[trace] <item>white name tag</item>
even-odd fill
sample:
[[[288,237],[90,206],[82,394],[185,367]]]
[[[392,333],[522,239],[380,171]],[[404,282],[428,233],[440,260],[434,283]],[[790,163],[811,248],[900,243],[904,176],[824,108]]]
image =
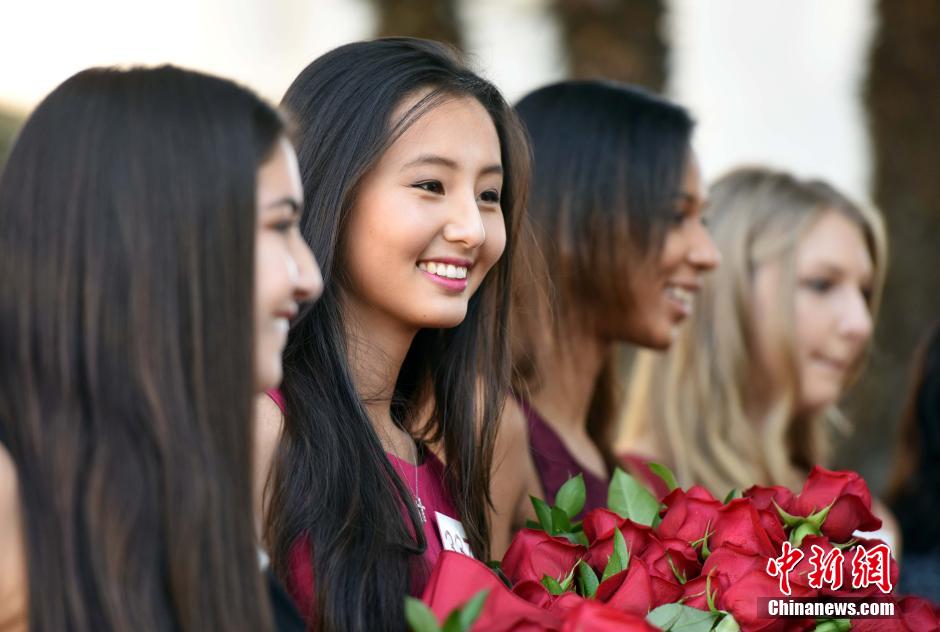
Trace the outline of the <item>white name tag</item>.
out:
[[[435,512],[437,525],[443,547],[446,550],[457,552],[472,558],[474,557],[468,540],[464,528],[460,522],[446,515],[439,512]]]

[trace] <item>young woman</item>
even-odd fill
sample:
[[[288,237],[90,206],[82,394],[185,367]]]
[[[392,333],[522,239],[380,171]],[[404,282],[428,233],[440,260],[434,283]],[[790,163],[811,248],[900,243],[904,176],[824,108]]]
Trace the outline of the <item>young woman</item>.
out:
[[[940,463],[937,458],[940,453],[940,320],[934,324],[919,350],[913,366],[911,380],[903,416],[900,423],[900,439],[896,451],[894,471],[888,496],[890,506],[897,516],[904,542],[900,580],[902,593],[919,595],[940,602]]]
[[[170,67],[145,70],[87,69],[64,82],[41,103],[21,131],[0,180],[0,465],[0,629],[41,631],[164,630],[269,630],[273,622],[259,566],[251,513],[251,395],[278,384],[288,321],[299,303],[316,297],[321,288],[318,268],[297,227],[302,200],[296,161],[278,113],[251,93],[228,81]]]
[[[884,278],[886,261],[884,233],[880,216],[855,204],[824,182],[799,180],[788,174],[759,168],[735,170],[715,184],[708,197],[712,233],[724,256],[722,268],[705,282],[698,312],[667,355],[640,357],[629,393],[625,446],[660,460],[674,468],[681,485],[702,484],[721,497],[732,488],[742,489],[757,484],[798,487],[814,464],[827,464],[828,430],[844,423],[835,404],[859,370],[869,344]]]
[[[265,537],[275,567],[314,628],[329,630],[404,629],[403,597],[422,591],[430,567],[444,546],[471,551],[477,558],[488,559],[488,535],[485,511],[495,425],[508,383],[509,359],[506,327],[511,256],[527,182],[527,153],[522,129],[497,89],[468,70],[448,48],[429,41],[395,38],[345,45],[312,62],[292,84],[282,102],[297,118],[306,210],[301,229],[324,268],[324,298],[297,317],[287,344],[283,390],[257,404],[267,445],[277,445],[272,479],[265,502]],[[440,446],[446,469],[428,446]],[[453,541],[461,522],[466,536]]]
[[[516,302],[514,333],[519,342],[514,358],[519,373],[513,399],[507,404],[493,484],[493,550],[499,556],[530,514],[529,494],[552,501],[560,486],[570,477],[583,472],[587,490],[585,510],[606,505],[608,479],[617,463],[612,451],[612,430],[618,415],[617,342],[662,349],[671,345],[675,330],[690,315],[702,275],[718,264],[719,256],[702,222],[702,196],[698,163],[690,145],[693,123],[684,109],[639,89],[610,82],[566,81],[534,91],[516,106],[531,136],[534,154],[534,174],[529,213],[535,232],[534,247],[520,258],[532,268],[521,282],[521,299]]]

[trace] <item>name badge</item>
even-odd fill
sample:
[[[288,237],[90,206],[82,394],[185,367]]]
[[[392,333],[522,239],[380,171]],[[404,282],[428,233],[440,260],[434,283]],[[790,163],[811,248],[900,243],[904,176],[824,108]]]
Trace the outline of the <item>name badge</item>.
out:
[[[437,525],[442,543],[444,549],[460,553],[469,557],[473,558],[471,547],[466,535],[463,525],[458,521],[446,515],[439,512],[435,512]]]

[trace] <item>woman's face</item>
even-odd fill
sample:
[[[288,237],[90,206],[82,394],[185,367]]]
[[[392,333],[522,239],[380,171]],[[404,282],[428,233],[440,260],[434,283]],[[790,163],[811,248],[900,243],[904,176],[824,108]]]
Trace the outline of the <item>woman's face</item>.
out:
[[[299,303],[316,299],[322,293],[322,281],[320,271],[313,255],[299,231],[298,223],[302,200],[302,190],[295,152],[288,141],[282,137],[272,156],[259,168],[257,178],[257,216],[255,250],[255,372],[256,390],[260,392],[279,386],[282,376],[282,352],[286,342],[290,322],[297,313]]]
[[[873,263],[861,229],[841,213],[830,211],[824,213],[799,241],[796,253],[796,285],[794,301],[796,359],[799,383],[797,407],[800,413],[816,413],[837,402],[849,378],[859,363],[870,339],[873,326],[869,305],[873,279]],[[778,331],[782,328],[779,300],[781,266],[778,260],[760,266],[756,269],[754,323],[761,363],[772,379],[783,370]]]
[[[344,293],[345,308],[364,327],[390,326],[408,329],[456,327],[465,317],[469,300],[504,250],[506,235],[500,200],[503,179],[499,138],[491,117],[479,102],[471,98],[454,98],[430,109],[414,122],[388,149],[361,185],[344,239],[345,259],[349,281]],[[397,121],[423,94],[406,100],[394,114]]]
[[[720,261],[720,255],[703,222],[703,188],[697,159],[693,151],[687,163],[681,190],[677,195],[674,215],[670,221],[660,253],[645,265],[640,266],[631,280],[632,303],[623,325],[623,339],[636,345],[656,349],[666,349],[672,344],[679,326],[692,312],[696,295],[700,290],[703,275],[717,266]]]

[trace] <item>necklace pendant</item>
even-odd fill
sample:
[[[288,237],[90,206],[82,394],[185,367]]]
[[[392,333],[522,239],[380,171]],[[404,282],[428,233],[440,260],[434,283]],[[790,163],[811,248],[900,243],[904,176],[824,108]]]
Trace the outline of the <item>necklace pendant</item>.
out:
[[[422,523],[427,523],[426,513],[426,509],[421,500],[419,496],[415,495],[416,506],[419,512],[420,519]]]

